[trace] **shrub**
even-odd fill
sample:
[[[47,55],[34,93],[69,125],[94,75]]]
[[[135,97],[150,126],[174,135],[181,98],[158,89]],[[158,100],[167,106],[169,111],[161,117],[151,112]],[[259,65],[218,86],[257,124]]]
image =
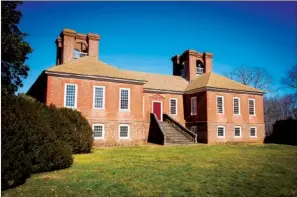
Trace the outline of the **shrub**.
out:
[[[51,117],[59,116],[59,113],[51,110],[46,106],[40,103],[21,96],[2,97],[2,150],[3,156],[1,157],[2,161],[5,165],[2,169],[2,174],[8,178],[2,179],[2,185],[7,188],[23,183],[30,174],[31,171],[35,173],[40,172],[61,169],[68,167],[72,164],[72,148],[64,141],[58,140],[56,133],[52,128],[53,121],[49,121]],[[18,161],[14,163],[15,157]]]
[[[17,112],[17,105],[15,105],[15,99],[10,99],[10,97],[2,97],[2,109],[1,114],[2,118],[1,143],[2,143],[1,150],[1,169],[2,173],[1,178],[1,190],[5,190],[19,185],[24,183],[31,173],[31,163],[30,158],[25,151],[25,150],[28,145],[27,141],[24,137],[25,133],[21,126],[18,122],[19,118]]]
[[[59,109],[59,113],[60,112],[62,117],[59,117],[61,121],[60,121],[58,126],[66,128],[64,129],[57,129],[55,130],[57,135],[60,140],[68,142],[70,146],[71,145],[73,153],[88,153],[90,152],[93,145],[93,132],[91,127],[87,119],[78,111],[66,108],[63,108]],[[66,120],[70,121],[71,124],[69,125],[66,124]]]

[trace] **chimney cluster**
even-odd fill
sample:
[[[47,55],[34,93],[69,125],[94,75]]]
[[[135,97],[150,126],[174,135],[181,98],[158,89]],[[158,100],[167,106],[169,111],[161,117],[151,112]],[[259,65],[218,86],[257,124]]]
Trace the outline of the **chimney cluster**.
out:
[[[190,81],[194,79],[198,75],[200,75],[206,73],[212,72],[212,59],[213,55],[212,54],[207,52],[201,53],[198,52],[190,49],[183,52],[182,55],[177,55],[172,57],[173,67],[173,75],[181,76],[185,78],[186,80]]]
[[[77,33],[73,30],[68,29],[64,29],[56,40],[57,50],[57,55],[56,64],[58,65],[66,63],[83,56],[90,56],[94,57],[99,58],[99,44],[100,36],[97,34],[90,34],[92,33],[84,34]]]

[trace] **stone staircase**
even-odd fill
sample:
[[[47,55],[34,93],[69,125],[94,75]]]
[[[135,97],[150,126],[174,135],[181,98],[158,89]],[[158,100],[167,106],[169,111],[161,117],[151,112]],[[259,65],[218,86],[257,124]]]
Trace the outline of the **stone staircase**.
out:
[[[169,122],[164,121],[163,122],[159,122],[159,124],[163,131],[165,136],[165,141],[164,145],[182,145],[195,144],[194,142],[189,139],[182,133],[177,130],[168,123]]]

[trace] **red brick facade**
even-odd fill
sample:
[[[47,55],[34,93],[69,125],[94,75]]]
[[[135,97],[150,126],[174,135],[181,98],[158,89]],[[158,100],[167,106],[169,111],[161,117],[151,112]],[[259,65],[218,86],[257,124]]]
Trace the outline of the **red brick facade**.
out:
[[[153,108],[152,104],[154,101],[161,102],[162,113],[169,114],[170,116],[189,129],[193,126],[197,127],[198,142],[209,143],[242,142],[263,142],[265,135],[263,104],[263,94],[256,94],[231,91],[227,92],[223,90],[199,90],[190,92],[178,92],[146,89],[143,84],[120,80],[110,80],[90,79],[82,77],[60,76],[51,74],[43,75],[42,80],[38,79],[29,91],[30,95],[40,99],[48,105],[53,104],[59,107],[65,107],[65,84],[75,84],[77,89],[76,100],[77,98],[76,110],[80,111],[89,121],[91,125],[99,124],[104,126],[104,139],[95,139],[95,145],[138,144],[147,143],[150,119],[150,114]],[[65,29],[57,40],[57,64],[62,64],[73,60],[74,57],[73,52],[74,48],[83,47],[79,50],[86,50],[89,56],[99,57],[99,36],[95,34],[77,34],[73,31]],[[179,71],[178,65],[181,61],[185,61],[185,77],[190,81],[196,77],[196,71],[197,59],[203,63],[204,74],[212,71],[212,54],[206,53],[201,54],[188,49],[182,56],[176,56],[172,58],[173,62],[174,75],[178,75]],[[94,86],[99,86],[104,87],[104,109],[94,109]],[[120,110],[120,88],[129,88],[129,110],[124,111]],[[130,130],[128,139],[121,139],[119,136],[119,124],[129,125]],[[217,96],[224,96],[224,114],[218,114],[217,112]],[[233,110],[233,97],[240,97],[240,115],[234,115]],[[255,99],[255,116],[249,115],[249,98]],[[176,114],[172,115],[170,113],[170,99],[174,99],[177,104]],[[196,115],[191,114],[191,98],[196,96]],[[224,137],[218,137],[217,126],[224,126],[225,130]],[[234,126],[241,126],[241,137],[234,137]],[[250,127],[256,127],[256,137],[250,137]]]

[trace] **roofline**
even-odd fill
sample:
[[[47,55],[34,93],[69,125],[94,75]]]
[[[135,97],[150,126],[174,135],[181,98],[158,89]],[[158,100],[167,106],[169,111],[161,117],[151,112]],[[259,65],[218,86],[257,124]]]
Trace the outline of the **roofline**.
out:
[[[264,93],[266,92],[249,91],[243,90],[238,90],[222,88],[210,87],[201,87],[203,88],[192,89],[194,90],[185,91],[185,94],[189,94],[205,91],[213,91],[228,92],[244,94],[262,95],[266,94]]]
[[[135,80],[131,79],[117,78],[105,76],[87,75],[77,74],[61,72],[45,71],[45,74],[52,76],[66,77],[71,78],[88,79],[100,80],[104,81],[119,82],[125,83],[140,84],[144,84],[148,81],[142,80]]]
[[[183,95],[185,92],[183,91],[167,90],[163,89],[156,89],[148,88],[144,88],[144,92],[147,93],[158,93],[177,94]]]

